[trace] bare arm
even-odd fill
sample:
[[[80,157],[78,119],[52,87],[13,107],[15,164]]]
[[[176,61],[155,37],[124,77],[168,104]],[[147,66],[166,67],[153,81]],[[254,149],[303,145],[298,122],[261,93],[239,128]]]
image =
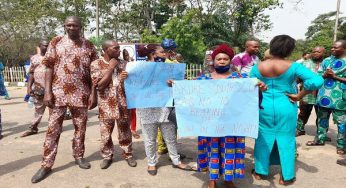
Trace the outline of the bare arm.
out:
[[[346,78],[339,77],[335,76],[334,79],[343,83],[346,83]]]
[[[285,94],[290,98],[288,99],[292,102],[296,102],[300,100],[306,95],[313,92],[314,91],[311,91],[303,89],[304,90],[302,90],[297,94]]]
[[[49,67],[46,68],[45,79],[45,87],[44,102],[48,107],[53,108],[54,104],[53,103],[52,84],[53,73],[53,69]]]
[[[97,101],[98,103],[97,98],[97,93],[96,86],[93,84],[91,88],[91,93],[89,99],[88,109],[90,110],[96,107],[97,105]]]
[[[32,90],[32,86],[34,82],[34,77],[33,73],[29,73],[29,77],[27,89],[27,94],[30,95],[31,95]]]
[[[327,69],[323,75],[324,78],[331,78],[335,80],[339,81],[343,83],[346,83],[346,78],[336,76],[334,72],[330,69]]]

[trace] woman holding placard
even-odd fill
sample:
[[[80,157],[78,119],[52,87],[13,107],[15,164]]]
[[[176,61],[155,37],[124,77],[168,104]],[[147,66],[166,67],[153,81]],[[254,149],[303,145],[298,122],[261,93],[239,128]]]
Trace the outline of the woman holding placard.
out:
[[[235,187],[232,181],[237,178],[244,178],[245,170],[244,164],[245,152],[245,137],[234,136],[218,137],[210,137],[198,136],[198,171],[203,172],[209,172],[209,183],[208,187],[211,188],[216,187],[216,182],[222,174],[226,188]],[[231,60],[234,55],[234,50],[224,43],[215,49],[211,55],[213,62],[214,72],[200,76],[197,80],[223,79],[243,78],[248,75],[235,72],[231,72]],[[258,85],[262,91],[267,87],[262,83],[260,81]]]
[[[146,155],[148,159],[148,165],[147,172],[153,176],[157,174],[157,168],[156,166],[158,162],[157,155],[157,139],[158,129],[160,128],[163,137],[167,145],[168,152],[173,164],[172,163],[173,168],[177,168],[182,170],[191,171],[192,169],[191,167],[181,162],[180,156],[177,151],[177,138],[176,125],[167,119],[170,111],[168,108],[165,107],[161,108],[153,108],[137,109],[138,115],[140,117],[143,130],[143,134],[145,147]],[[147,61],[161,62],[164,63],[166,58],[166,55],[163,48],[159,45],[154,44],[150,44],[139,48],[139,56],[147,56]]]

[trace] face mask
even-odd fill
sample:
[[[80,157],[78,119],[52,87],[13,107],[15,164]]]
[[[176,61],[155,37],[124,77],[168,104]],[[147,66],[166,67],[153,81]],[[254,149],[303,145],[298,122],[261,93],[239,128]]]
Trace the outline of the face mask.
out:
[[[153,61],[158,62],[165,62],[165,58],[159,57],[157,57],[153,59],[155,60]]]
[[[229,71],[230,67],[230,65],[226,65],[228,66],[214,66],[215,71],[218,73],[222,74],[223,73],[227,73],[225,72]]]

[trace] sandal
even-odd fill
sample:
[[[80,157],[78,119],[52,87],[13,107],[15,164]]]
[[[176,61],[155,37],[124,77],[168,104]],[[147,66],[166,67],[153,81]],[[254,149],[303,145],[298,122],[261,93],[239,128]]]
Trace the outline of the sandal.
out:
[[[342,155],[346,154],[346,151],[344,149],[340,148],[338,148],[336,152],[338,153],[336,154]]]
[[[150,171],[148,166],[147,172],[151,175],[153,176],[157,175],[157,169],[155,166],[155,169],[151,169]]]
[[[304,131],[297,130],[296,133],[296,137],[298,137],[306,134],[306,132]]]
[[[279,184],[282,185],[286,185],[284,186],[295,184],[293,183],[297,180],[296,179],[295,177],[291,179],[286,181],[284,180],[283,179],[281,175],[280,177]]]
[[[317,141],[308,141],[306,144],[306,146],[323,146],[326,144],[322,143],[321,143]]]
[[[135,139],[140,139],[140,135],[135,131],[131,131],[132,135]]]
[[[346,166],[346,159],[339,159],[335,162],[338,164],[344,166]]]
[[[232,181],[224,181],[225,188],[237,188]]]
[[[327,142],[331,142],[331,138],[330,137],[326,137],[325,140]]]
[[[196,163],[195,165],[194,165],[191,167],[193,171],[198,171],[198,167]]]
[[[181,170],[188,171],[193,171],[193,168],[191,166],[187,165],[185,167],[181,167],[178,165],[176,165],[172,164],[173,169],[174,168],[177,168]]]
[[[253,177],[257,180],[263,180],[264,178],[264,176],[260,174],[256,173],[255,169],[252,169],[251,174],[252,172]]]
[[[28,131],[22,134],[21,137],[25,137],[39,133],[37,132],[39,131],[28,130]]]

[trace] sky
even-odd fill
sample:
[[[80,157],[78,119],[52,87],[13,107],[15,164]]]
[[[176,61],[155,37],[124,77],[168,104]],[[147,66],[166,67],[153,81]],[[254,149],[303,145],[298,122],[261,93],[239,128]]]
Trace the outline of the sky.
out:
[[[266,10],[265,13],[269,15],[273,26],[271,30],[262,32],[257,36],[261,39],[268,42],[275,36],[281,34],[287,34],[291,36],[296,39],[305,39],[305,33],[307,32],[307,28],[311,25],[311,23],[318,15],[333,11],[336,11],[337,4],[337,0],[302,0],[301,3],[294,7],[296,0],[281,0],[283,3],[283,8],[279,8],[272,10]],[[340,12],[341,12],[340,16],[346,16],[346,0],[341,0]]]

